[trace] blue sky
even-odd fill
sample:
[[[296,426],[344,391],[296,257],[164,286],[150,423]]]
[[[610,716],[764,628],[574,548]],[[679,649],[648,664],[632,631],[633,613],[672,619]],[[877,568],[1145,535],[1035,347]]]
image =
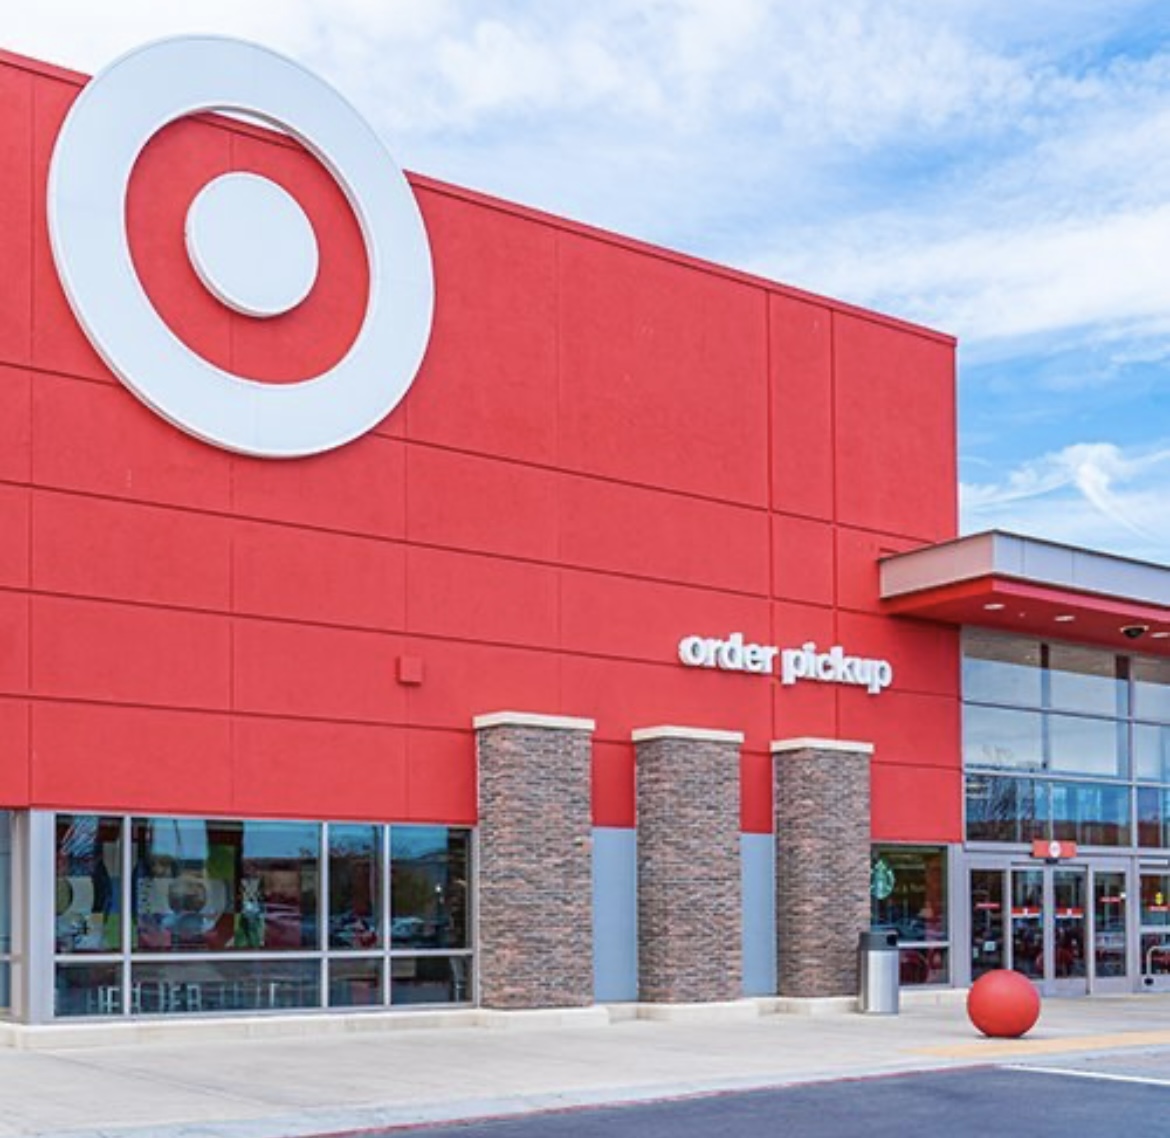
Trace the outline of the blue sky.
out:
[[[960,448],[964,529],[1007,528],[1150,559],[1170,562],[1170,4],[1148,0],[833,0],[535,0],[510,3],[470,0],[204,0],[198,6],[149,0],[45,0],[5,14],[4,47],[90,71],[133,45],[164,34],[213,31],[256,38],[330,77],[377,126],[403,166],[940,328],[959,336]]]

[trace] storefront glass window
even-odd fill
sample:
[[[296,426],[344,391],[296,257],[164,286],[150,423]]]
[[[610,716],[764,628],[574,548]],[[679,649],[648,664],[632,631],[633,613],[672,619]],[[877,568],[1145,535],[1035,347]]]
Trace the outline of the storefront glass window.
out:
[[[1047,784],[1036,780],[972,775],[966,781],[967,835],[971,841],[1026,843],[1046,836],[1048,811],[1047,798]]]
[[[1070,783],[1051,783],[1050,796],[1052,819],[1051,833],[1040,836],[1087,846],[1121,846],[1130,844],[1130,790],[1124,786],[1093,783]]]
[[[1139,787],[1137,793],[1138,835],[1138,845],[1145,848],[1170,848],[1170,791],[1152,787]]]
[[[1170,783],[1170,727],[1158,725],[1136,723],[1133,728],[1134,773],[1136,780]]]
[[[80,815],[58,815],[56,829],[56,949],[62,954],[115,952],[121,949],[122,876],[122,841],[123,821],[120,817]]]
[[[329,1006],[334,1007],[380,1006],[384,1001],[383,972],[384,962],[381,956],[370,958],[345,958],[331,960],[329,967]]]
[[[394,948],[448,949],[469,947],[467,892],[469,857],[469,832],[438,827],[416,826],[394,826],[391,831],[391,941]]]
[[[1043,765],[1043,719],[1040,713],[968,704],[963,707],[963,739],[964,759],[966,766],[1022,770],[1040,770]]]
[[[136,963],[132,968],[131,1011],[136,1014],[213,1013],[248,1012],[314,1008],[320,1006],[320,965],[313,959],[229,960],[210,958],[202,961]]]
[[[471,831],[444,827],[166,817],[129,819],[83,815],[56,816],[57,901],[56,1014],[60,1017],[213,1014],[330,1007],[343,1008],[470,1002],[473,973],[469,916]],[[7,816],[0,813],[0,966],[7,955],[6,892]],[[328,871],[328,895],[321,895],[322,869]],[[395,907],[386,913],[387,891]]]
[[[401,1005],[462,1002],[468,999],[468,979],[470,960],[464,956],[423,956],[408,958],[391,958],[392,1003]]]
[[[946,850],[941,847],[875,846],[871,858],[871,922],[874,928],[894,928],[899,933],[901,983],[910,985],[947,983],[949,979],[949,935],[947,889]]]
[[[1060,643],[1048,643],[969,629],[963,635],[963,742],[966,779],[966,834],[969,841],[1026,844],[1037,839],[1071,841],[1089,847],[1164,846],[1167,842],[1164,800],[1160,788],[1134,787],[1135,783],[1170,783],[1170,662]]]
[[[1041,704],[1042,690],[1040,666],[1041,662],[1041,646],[1039,642],[985,633],[978,630],[967,630],[964,635],[962,683],[965,698],[978,702],[1013,706],[1038,708]]]
[[[187,818],[135,819],[133,826],[133,948],[145,952],[190,952],[260,950],[301,950],[317,948],[320,826],[311,823],[252,821],[211,821]]]
[[[468,945],[467,896],[469,836],[467,830],[454,830],[439,826],[396,826],[391,829],[391,945],[397,949],[465,949]]]
[[[1047,716],[1050,760],[1047,769],[1058,772],[1096,777],[1123,778],[1127,773],[1125,724],[1115,720],[1055,714]]]
[[[121,964],[116,962],[80,964],[59,964],[56,971],[55,1014],[59,1017],[98,1016],[118,1015],[122,1013]]]
[[[1134,698],[1134,718],[1170,723],[1170,661],[1143,657],[1133,659]]]
[[[382,943],[381,856],[381,828],[376,826],[334,824],[329,829],[329,879],[330,909],[329,948],[363,950],[379,947]]]
[[[970,841],[1028,844],[1037,839],[1071,841],[1087,846],[1125,846],[1131,842],[1130,809],[1130,790],[1127,785],[1054,781],[970,775],[966,781],[967,835]]]
[[[1048,662],[1049,706],[1063,710],[1112,717],[1125,716],[1128,712],[1127,685],[1120,677],[1119,659],[1109,652],[1072,645],[1054,644],[1048,646]]]

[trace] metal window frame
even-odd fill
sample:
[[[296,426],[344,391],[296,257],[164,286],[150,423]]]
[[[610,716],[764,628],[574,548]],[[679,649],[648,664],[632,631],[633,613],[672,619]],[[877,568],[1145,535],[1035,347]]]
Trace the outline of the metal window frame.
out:
[[[407,1005],[413,1010],[475,1007],[478,986],[477,905],[478,832],[475,826],[380,821],[248,818],[235,816],[97,812],[77,807],[14,814],[13,865],[13,938],[13,1011],[14,1017],[29,1023],[173,1018],[176,1013],[146,1013],[133,1007],[134,969],[146,965],[227,962],[280,962],[309,961],[317,962],[319,997],[316,1006],[249,1010],[238,1014],[267,1015],[322,1013],[363,1014],[403,1006],[392,1003],[392,962],[397,959],[456,958],[468,961],[466,998],[458,1001]],[[133,948],[133,822],[177,816],[203,822],[289,822],[317,826],[318,923],[315,949],[152,952]],[[468,930],[464,948],[392,948],[391,832],[393,828],[424,825],[467,834]],[[63,814],[117,818],[121,827],[121,880],[119,888],[121,950],[113,952],[58,952],[55,945],[56,819]],[[329,946],[329,827],[353,824],[375,826],[377,835],[381,909],[381,945],[373,949],[336,949]],[[55,1007],[55,984],[58,967],[110,964],[119,966],[118,1011],[110,1015],[58,1016]],[[381,961],[382,1001],[366,1006],[334,1006],[329,1004],[329,975],[332,962],[365,959]],[[181,1019],[235,1013],[184,1012]]]

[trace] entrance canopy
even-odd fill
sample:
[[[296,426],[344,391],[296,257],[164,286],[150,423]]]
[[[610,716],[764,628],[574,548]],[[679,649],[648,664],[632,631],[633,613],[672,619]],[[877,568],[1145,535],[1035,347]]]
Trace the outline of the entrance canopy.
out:
[[[880,565],[880,593],[887,612],[958,625],[982,626],[1042,638],[1062,638],[1155,655],[1170,656],[1170,567],[998,531],[989,531],[882,559]]]

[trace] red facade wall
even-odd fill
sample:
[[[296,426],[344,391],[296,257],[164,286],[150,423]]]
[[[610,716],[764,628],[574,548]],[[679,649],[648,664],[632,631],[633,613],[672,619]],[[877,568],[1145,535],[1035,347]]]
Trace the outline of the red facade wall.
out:
[[[172,429],[114,380],[78,328],[58,285],[45,231],[44,182],[56,131],[80,80],[12,57],[0,57],[0,673],[0,805],[467,822],[475,818],[473,715],[503,709],[595,717],[594,819],[600,825],[633,824],[633,728],[665,723],[744,730],[743,827],[771,829],[770,739],[834,736],[875,743],[874,834],[878,839],[957,840],[960,805],[957,642],[953,631],[880,614],[876,558],[955,534],[953,343],[947,338],[416,177],[435,261],[437,319],[425,364],[404,403],[368,437],[321,457],[285,462],[231,456]],[[147,149],[132,182],[127,218],[137,267],[155,304],[190,347],[231,370],[268,382],[289,382],[321,371],[344,353],[361,318],[367,285],[359,232],[343,196],[304,153],[241,125],[196,121],[167,129]],[[221,308],[200,286],[183,250],[182,217],[203,182],[229,169],[256,170],[286,185],[313,219],[321,251],[320,282],[300,310],[255,322]],[[897,679],[885,693],[687,669],[676,661],[679,638],[736,631],[765,644],[833,644],[893,661]],[[402,657],[422,661],[421,684],[398,682]]]

